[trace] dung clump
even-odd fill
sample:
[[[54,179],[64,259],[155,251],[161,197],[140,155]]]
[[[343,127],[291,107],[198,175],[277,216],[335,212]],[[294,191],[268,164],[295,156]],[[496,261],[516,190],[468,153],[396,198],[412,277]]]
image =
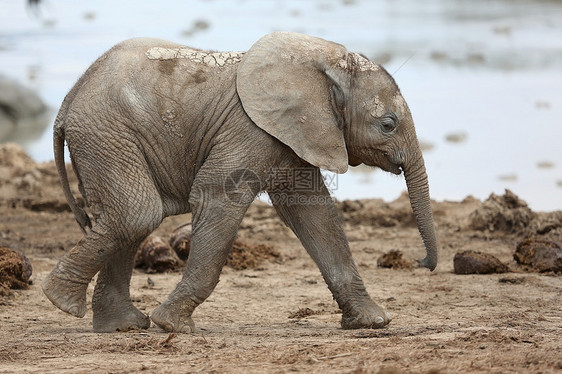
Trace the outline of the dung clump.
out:
[[[505,194],[501,196],[492,193],[490,196],[480,207],[470,214],[469,219],[469,225],[471,229],[482,231],[486,230],[493,231],[499,231],[508,233],[523,232],[537,215],[527,206],[526,202],[522,200],[510,190],[506,189]]]
[[[253,269],[259,267],[264,260],[280,259],[280,254],[274,247],[263,244],[253,244],[240,240],[235,240],[227,259],[226,265],[236,270]],[[170,245],[178,258],[185,262],[189,255],[191,247],[191,242],[192,228],[191,224],[185,224],[176,228],[172,234],[170,240]]]
[[[383,255],[377,259],[377,266],[379,267],[397,269],[411,269],[413,266],[412,262],[404,258],[402,251],[398,250],[391,250]]]
[[[509,268],[498,259],[495,256],[477,251],[468,250],[455,254],[453,261],[454,263],[454,274],[483,274],[502,273],[509,272]]]
[[[562,211],[556,211],[554,212],[542,212],[537,214],[537,218],[530,223],[528,232],[529,236],[539,235],[543,236],[543,239],[548,239],[553,240],[558,242],[562,241]]]
[[[179,226],[175,229],[170,239],[170,245],[179,258],[183,261],[186,261],[189,255],[191,244],[191,237],[192,227],[190,223]]]
[[[10,295],[12,289],[28,289],[30,280],[32,273],[32,265],[27,257],[6,247],[0,247],[0,296],[6,296]]]
[[[185,266],[184,262],[178,258],[178,257],[167,242],[160,237],[151,235],[144,240],[140,245],[135,257],[135,267],[144,269],[148,273],[160,273],[170,271],[176,271]]]
[[[533,270],[539,272],[548,272],[550,271],[559,273],[562,272],[562,250],[558,244],[551,241],[534,238],[528,238],[518,244],[514,254],[514,258],[518,264],[530,267]]]

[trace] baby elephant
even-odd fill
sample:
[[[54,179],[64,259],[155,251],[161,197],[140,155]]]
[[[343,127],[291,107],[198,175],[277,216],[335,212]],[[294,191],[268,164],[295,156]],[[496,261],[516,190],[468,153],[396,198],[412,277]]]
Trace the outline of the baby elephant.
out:
[[[320,168],[343,174],[349,166],[363,163],[396,174],[404,173],[414,214],[428,254],[419,264],[434,270],[438,251],[425,167],[410,111],[394,80],[383,67],[333,42],[296,33],[278,32],[264,36],[246,52],[205,52],[158,39],[134,39],[120,43],[99,58],[84,74],[64,99],[54,125],[54,155],[65,196],[85,235],[71,251],[67,252],[42,284],[44,293],[58,308],[76,317],[85,316],[87,285],[99,271],[92,302],[94,331],[103,332],[150,327],[150,319],[166,331],[193,332],[192,311],[210,295],[217,283],[244,214],[257,194],[266,191],[281,219],[293,230],[318,267],[343,313],[341,324],[344,329],[384,327],[392,318],[370,298],[356,268],[334,204],[322,179]],[[192,212],[192,243],[185,274],[167,300],[148,317],[135,308],[130,300],[129,289],[134,254],[140,242],[162,223],[163,217]],[[64,164],[64,143],[66,139],[79,188],[93,217],[92,221],[71,194]]]

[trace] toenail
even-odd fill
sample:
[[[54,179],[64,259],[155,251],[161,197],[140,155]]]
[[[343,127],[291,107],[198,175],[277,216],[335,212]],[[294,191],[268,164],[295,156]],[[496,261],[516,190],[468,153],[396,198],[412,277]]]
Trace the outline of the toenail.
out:
[[[384,321],[383,317],[378,316],[380,317],[376,317],[375,322],[376,324],[380,324],[384,323]]]

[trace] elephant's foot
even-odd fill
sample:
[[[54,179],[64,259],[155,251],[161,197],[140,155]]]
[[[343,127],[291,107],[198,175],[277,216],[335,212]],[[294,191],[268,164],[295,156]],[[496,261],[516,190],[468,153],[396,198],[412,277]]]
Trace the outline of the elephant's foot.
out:
[[[195,326],[191,316],[192,312],[196,305],[192,300],[183,303],[171,302],[168,300],[153,311],[150,317],[153,322],[165,331],[174,332],[191,333],[195,331]]]
[[[42,283],[42,290],[49,300],[57,307],[61,310],[76,317],[80,318],[84,317],[86,310],[86,294],[88,283],[86,282],[73,281],[65,278],[60,272],[57,267],[50,273]]]
[[[108,284],[102,273],[98,278],[98,282],[95,288],[92,300],[93,320],[93,328],[95,332],[106,332],[125,331],[143,329],[147,329],[151,326],[150,318],[137,309],[132,303],[130,299],[128,288],[122,287],[116,287],[112,284]]]
[[[341,323],[343,329],[352,329],[369,328],[373,329],[377,328],[381,328],[389,324],[392,319],[391,315],[386,311],[374,303],[369,303],[369,305],[362,306],[354,308],[351,310],[344,310]]]
[[[94,332],[107,332],[126,331],[144,329],[148,329],[151,324],[150,318],[133,306],[131,305],[118,312],[109,312],[97,309],[94,309],[93,324]]]

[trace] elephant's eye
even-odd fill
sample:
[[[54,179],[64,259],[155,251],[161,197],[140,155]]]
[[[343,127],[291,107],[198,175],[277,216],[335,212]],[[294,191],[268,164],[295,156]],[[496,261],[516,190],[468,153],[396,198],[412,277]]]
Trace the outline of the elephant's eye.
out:
[[[397,118],[395,114],[393,113],[389,113],[380,119],[381,126],[384,132],[392,132],[396,127],[397,122]]]

